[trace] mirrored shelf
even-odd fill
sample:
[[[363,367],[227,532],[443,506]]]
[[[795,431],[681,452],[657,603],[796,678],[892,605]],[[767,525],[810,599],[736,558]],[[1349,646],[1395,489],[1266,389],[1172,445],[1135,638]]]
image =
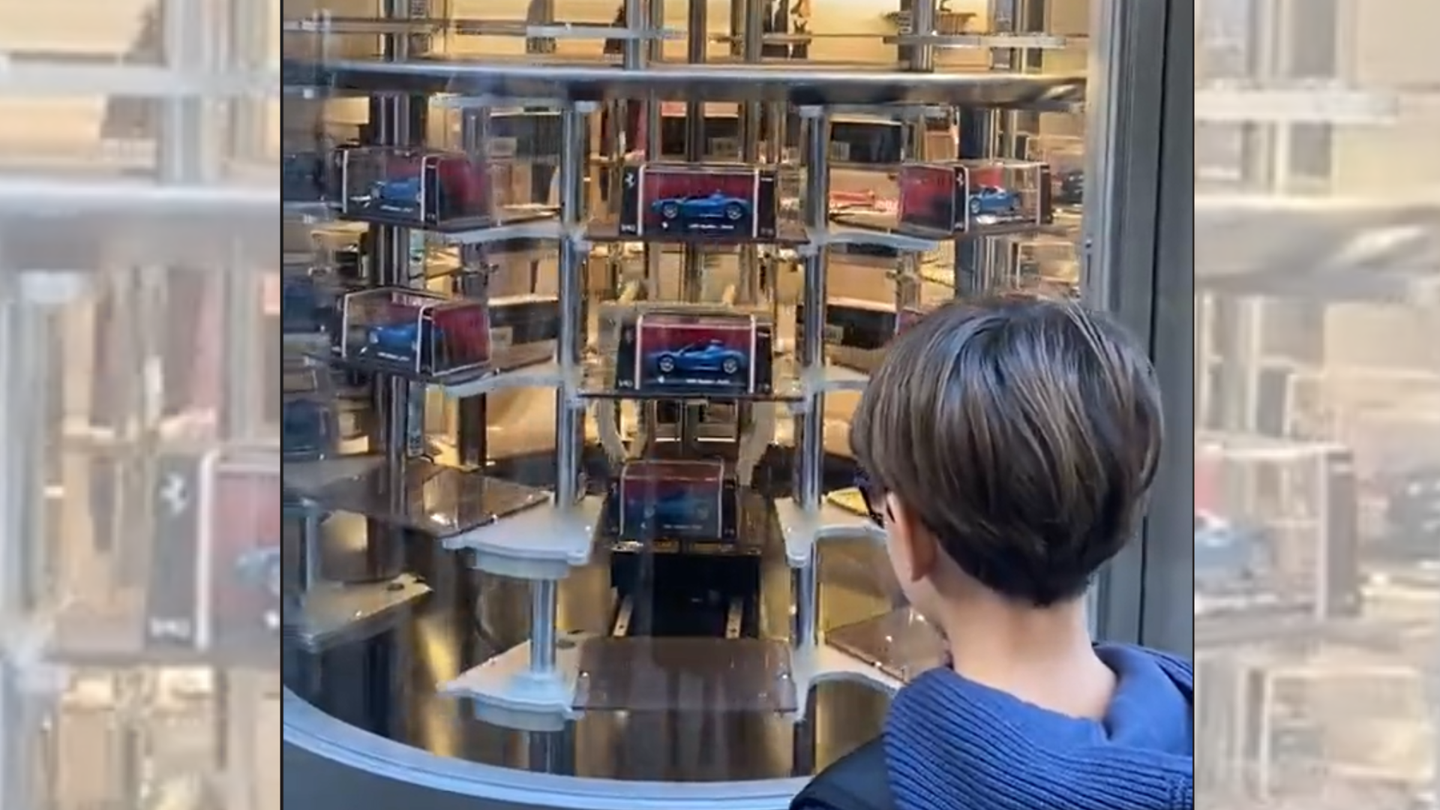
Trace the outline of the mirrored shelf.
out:
[[[832,629],[825,634],[827,643],[861,661],[874,666],[897,681],[905,682],[926,671],[943,665],[946,656],[944,640],[931,624],[910,607],[904,607],[865,621]]]

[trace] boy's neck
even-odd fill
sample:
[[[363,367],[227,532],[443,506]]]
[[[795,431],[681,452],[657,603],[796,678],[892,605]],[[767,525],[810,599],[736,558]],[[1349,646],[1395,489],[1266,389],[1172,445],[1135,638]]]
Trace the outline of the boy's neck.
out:
[[[1007,693],[1026,702],[1048,710],[1075,717],[1102,718],[1115,687],[1115,674],[1096,656],[1087,624],[1084,599],[1045,609],[1018,606],[985,597],[952,601],[941,616],[936,617],[946,634],[952,669],[965,679]]]

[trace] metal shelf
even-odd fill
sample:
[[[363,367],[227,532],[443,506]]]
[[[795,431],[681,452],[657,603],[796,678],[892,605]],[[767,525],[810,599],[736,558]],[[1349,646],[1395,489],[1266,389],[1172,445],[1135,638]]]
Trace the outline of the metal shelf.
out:
[[[588,101],[654,95],[662,100],[783,102],[803,106],[912,104],[947,104],[998,109],[1075,112],[1085,100],[1084,75],[965,74],[851,70],[818,70],[754,64],[657,64],[641,72],[600,65],[567,63],[554,64],[412,60],[397,62],[343,60],[319,64],[291,63],[281,72],[316,76],[314,84],[343,92],[402,92],[418,94],[464,94]]]

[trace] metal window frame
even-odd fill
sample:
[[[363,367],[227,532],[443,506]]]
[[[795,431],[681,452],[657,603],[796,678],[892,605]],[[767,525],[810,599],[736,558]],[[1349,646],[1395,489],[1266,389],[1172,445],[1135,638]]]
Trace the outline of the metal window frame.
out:
[[[1089,149],[1084,295],[1087,302],[1112,313],[1145,341],[1158,371],[1168,435],[1147,518],[1138,537],[1112,561],[1100,578],[1094,604],[1097,636],[1110,640],[1144,644],[1187,654],[1193,652],[1193,601],[1180,604],[1193,590],[1193,496],[1193,393],[1194,331],[1179,325],[1193,323],[1194,8],[1174,0],[1096,0],[1092,13],[1092,37]]]

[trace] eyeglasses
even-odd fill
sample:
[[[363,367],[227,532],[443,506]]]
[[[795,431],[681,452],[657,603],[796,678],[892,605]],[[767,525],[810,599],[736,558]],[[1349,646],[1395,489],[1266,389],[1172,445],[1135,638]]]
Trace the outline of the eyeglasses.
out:
[[[885,524],[885,515],[883,509],[877,509],[876,505],[882,498],[874,483],[864,471],[857,471],[854,480],[854,485],[860,494],[866,509],[868,518],[877,526],[884,528]]]

